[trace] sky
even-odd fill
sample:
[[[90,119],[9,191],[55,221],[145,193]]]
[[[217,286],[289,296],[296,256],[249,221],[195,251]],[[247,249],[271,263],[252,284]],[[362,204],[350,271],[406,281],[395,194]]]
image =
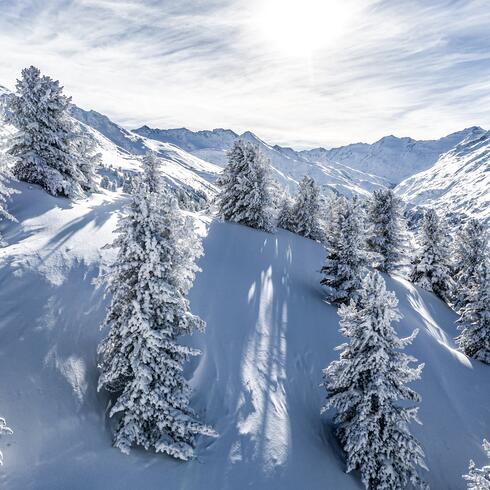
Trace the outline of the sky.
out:
[[[185,127],[194,130],[221,127],[240,132],[250,130],[269,142],[300,148],[335,146],[362,141],[370,143],[388,134],[429,140],[476,124],[490,129],[490,11],[488,1],[390,0],[47,0],[0,0],[0,85],[13,89],[22,68],[34,64],[45,74],[60,80],[73,102],[85,109],[94,109],[130,129],[146,124],[158,128]]]

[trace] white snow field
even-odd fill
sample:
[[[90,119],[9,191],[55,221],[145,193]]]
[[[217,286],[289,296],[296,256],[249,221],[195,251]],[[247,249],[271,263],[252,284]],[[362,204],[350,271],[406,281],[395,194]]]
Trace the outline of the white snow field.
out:
[[[324,256],[322,246],[284,231],[269,234],[195,215],[203,236],[204,254],[200,261],[201,269],[190,295],[192,310],[207,321],[207,333],[196,335],[189,340],[203,349],[203,355],[188,365],[188,375],[196,392],[192,403],[199,414],[221,434],[217,439],[202,438],[198,442],[198,458],[186,463],[135,448],[128,457],[111,447],[111,422],[106,419],[109,403],[108,395],[96,392],[96,350],[106,303],[99,288],[93,285],[101,260],[110,260],[114,253],[101,248],[110,241],[125,195],[107,191],[74,203],[50,196],[35,186],[16,184],[21,193],[14,195],[10,209],[20,222],[1,225],[8,246],[0,250],[0,415],[5,417],[14,434],[0,438],[5,464],[0,470],[0,488],[10,490],[108,490],[141,489],[218,490],[222,489],[341,490],[362,488],[356,474],[345,475],[343,456],[334,437],[329,415],[319,416],[324,394],[320,385],[322,368],[338,355],[333,349],[342,342],[335,308],[324,302],[319,272]],[[456,351],[454,343],[456,315],[435,297],[398,278],[387,278],[389,288],[396,291],[404,318],[396,327],[402,336],[419,327],[420,333],[408,351],[427,364],[421,380],[412,384],[423,396],[419,415],[425,425],[412,427],[426,451],[430,472],[425,475],[433,490],[465,489],[461,474],[466,472],[470,457],[483,464],[482,439],[490,436],[490,367],[470,360]]]

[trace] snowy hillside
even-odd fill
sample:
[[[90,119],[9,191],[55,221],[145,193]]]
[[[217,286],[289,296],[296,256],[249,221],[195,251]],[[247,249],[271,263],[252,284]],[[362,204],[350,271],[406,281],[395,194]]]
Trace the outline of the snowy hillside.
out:
[[[338,354],[332,349],[341,342],[336,309],[325,303],[318,272],[324,257],[323,249],[316,243],[285,232],[267,234],[236,225],[219,223],[202,215],[194,215],[204,242],[204,257],[190,297],[192,310],[207,321],[207,333],[195,335],[191,341],[203,350],[203,356],[187,366],[195,392],[193,405],[220,434],[218,440],[202,439],[198,445],[198,459],[187,463],[135,449],[128,457],[111,447],[111,429],[106,417],[108,398],[96,390],[96,349],[106,302],[92,282],[98,273],[101,258],[111,260],[111,252],[100,249],[112,239],[117,216],[126,198],[118,192],[104,192],[76,202],[51,197],[34,185],[15,184],[21,192],[14,196],[10,209],[20,223],[3,223],[2,230],[9,245],[0,250],[0,284],[0,305],[0,372],[1,416],[5,416],[15,435],[0,439],[6,462],[0,473],[1,487],[11,490],[144,489],[280,489],[361,489],[357,474],[345,475],[343,458],[332,432],[330,417],[318,414],[323,401],[321,369]],[[437,298],[398,278],[387,278],[388,288],[396,292],[404,318],[396,327],[402,336],[418,327],[421,333],[407,351],[426,364],[421,380],[412,386],[422,394],[420,417],[425,425],[412,428],[425,449],[430,472],[425,476],[433,489],[462,490],[466,486],[460,475],[466,471],[470,457],[482,463],[481,439],[490,435],[490,368],[457,353],[453,340],[456,316]]]
[[[213,183],[221,169],[190,154],[172,145],[153,142],[139,139],[146,151],[154,150],[162,160],[161,171],[164,179],[174,187],[211,198],[216,192],[216,188]],[[127,152],[97,131],[87,127],[97,142],[97,151],[101,154],[103,166],[133,172],[139,171],[141,163],[141,156]]]
[[[127,171],[132,173],[139,172],[141,163],[141,156],[151,150],[157,153],[162,159],[161,171],[164,178],[170,185],[198,198],[205,197],[209,199],[217,192],[213,183],[222,168],[202,160],[173,145],[158,142],[141,137],[126,130],[115,124],[106,117],[93,111],[87,112],[80,109],[75,106],[72,113],[76,118],[77,124],[81,124],[83,130],[88,131],[96,142],[96,151],[102,156],[102,169],[98,169],[100,174],[110,176],[112,170]],[[8,136],[15,131],[3,122],[0,110],[0,153],[6,149]],[[4,95],[10,92],[6,89],[2,89]],[[0,86],[0,96],[3,94]],[[107,172],[110,166],[111,170]]]
[[[404,199],[414,205],[421,205],[433,207],[443,213],[458,216],[464,214],[480,219],[490,225],[490,132],[484,132],[473,137],[470,136],[449,152],[441,157],[433,167],[406,180],[396,187],[397,194]]]
[[[232,145],[234,140],[240,136],[232,130],[218,128],[218,129],[198,131],[194,132],[186,128],[168,129],[154,129],[145,125],[133,131],[135,133],[155,140],[174,144],[199,157],[223,167],[227,162],[227,151]]]
[[[124,161],[135,161],[136,157],[143,155],[149,151],[155,151],[165,162],[162,168],[168,180],[181,185],[188,183],[207,194],[215,192],[215,187],[209,184],[214,182],[221,169],[215,165],[199,158],[172,144],[162,143],[147,139],[133,133],[112,122],[108,117],[93,111],[85,111],[75,106],[72,109],[72,116],[85,126],[91,127],[102,151],[104,163],[110,164],[116,154],[115,160],[122,164],[120,168],[124,168]]]
[[[358,143],[331,149],[318,148],[299,152],[303,157],[312,161],[327,163],[333,161],[345,164],[355,169],[382,177],[395,184],[415,174],[431,167],[439,158],[443,154],[453,148],[468,137],[477,137],[486,131],[478,127],[472,127],[435,140],[416,140],[407,137],[399,138],[391,135],[384,137],[372,144]]]
[[[383,178],[351,168],[345,164],[333,162],[321,163],[306,159],[293,149],[279,146],[271,146],[249,131],[239,135],[229,130],[217,129],[210,131],[200,131],[195,133],[184,128],[171,130],[152,129],[146,126],[133,131],[134,133],[159,141],[175,143],[190,153],[223,166],[226,162],[226,153],[235,139],[239,137],[258,146],[261,151],[271,161],[273,172],[273,177],[281,184],[291,190],[295,189],[298,183],[305,174],[314,178],[318,184],[325,189],[333,189],[345,195],[366,195],[376,189],[383,188],[389,186],[389,182]]]

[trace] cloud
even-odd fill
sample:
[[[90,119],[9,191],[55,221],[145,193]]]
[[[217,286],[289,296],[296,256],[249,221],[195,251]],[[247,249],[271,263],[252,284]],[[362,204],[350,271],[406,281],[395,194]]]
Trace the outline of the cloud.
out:
[[[229,127],[237,131],[252,130],[268,141],[299,146],[334,145],[357,141],[372,141],[388,133],[424,138],[436,137],[473,125],[490,126],[490,13],[484,1],[351,0],[340,2],[328,0],[194,0],[190,1],[76,0],[0,0],[0,84],[12,87],[22,67],[33,64],[62,83],[78,105],[102,112],[130,128],[144,124],[161,127],[185,126],[194,129]]]

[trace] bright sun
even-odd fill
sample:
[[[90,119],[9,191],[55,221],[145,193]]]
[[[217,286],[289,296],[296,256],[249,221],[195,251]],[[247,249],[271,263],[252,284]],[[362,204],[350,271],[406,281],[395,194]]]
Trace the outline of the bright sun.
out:
[[[258,16],[259,28],[267,43],[273,48],[285,54],[296,56],[308,55],[316,50],[333,44],[343,33],[353,14],[353,3],[347,0],[262,0],[259,9]]]

